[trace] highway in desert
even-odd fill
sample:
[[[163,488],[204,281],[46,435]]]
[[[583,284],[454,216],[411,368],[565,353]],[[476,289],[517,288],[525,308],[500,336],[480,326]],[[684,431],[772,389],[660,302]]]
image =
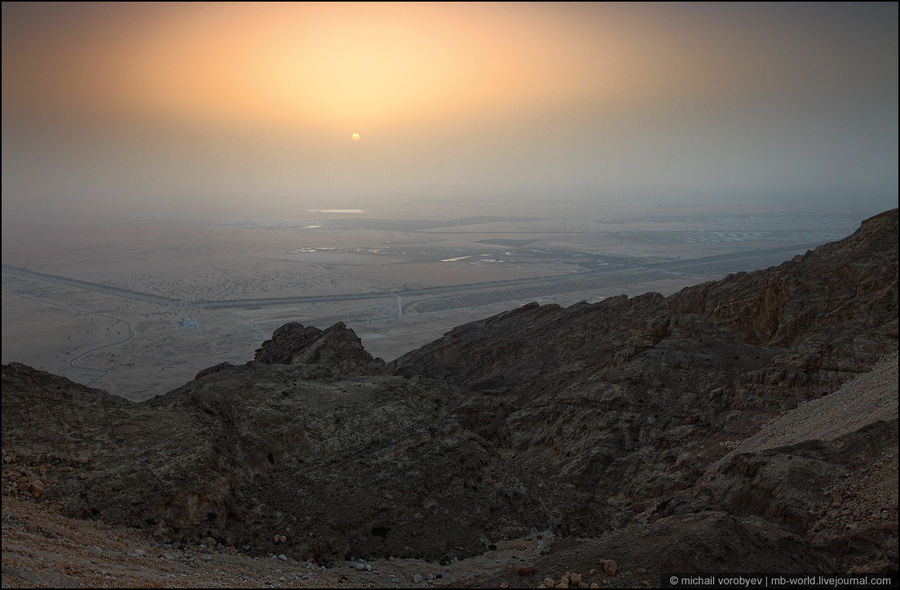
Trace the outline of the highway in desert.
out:
[[[624,269],[584,271],[543,277],[526,278],[390,291],[305,296],[188,301],[75,278],[43,273],[21,267],[2,265],[3,272],[24,277],[150,303],[175,306],[184,305],[209,309],[236,308],[255,308],[296,304],[353,301],[401,297],[404,301],[402,310],[428,311],[483,304],[487,301],[494,303],[531,297],[546,297],[561,293],[601,289],[683,274],[708,275],[711,279],[723,276],[728,273],[761,268],[784,261],[786,255],[803,251],[819,244],[793,244],[782,247],[637,265]]]

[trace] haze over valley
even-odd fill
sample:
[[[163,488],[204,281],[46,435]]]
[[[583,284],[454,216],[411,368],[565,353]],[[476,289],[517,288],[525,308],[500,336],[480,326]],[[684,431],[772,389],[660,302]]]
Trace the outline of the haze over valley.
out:
[[[848,213],[720,211],[714,209],[631,211],[621,207],[607,215],[543,217],[448,217],[388,219],[371,212],[311,213],[291,221],[251,220],[228,223],[127,221],[100,224],[59,222],[41,231],[24,224],[3,231],[3,362],[18,361],[139,401],[166,392],[207,366],[224,361],[242,364],[274,329],[289,320],[323,328],[341,320],[357,332],[369,352],[389,361],[438,337],[456,325],[534,301],[568,306],[580,300],[597,301],[609,296],[656,291],[667,295],[685,286],[775,264],[849,233],[859,221]]]
[[[262,338],[288,319],[318,326],[345,320],[377,356],[390,360],[465,322],[532,301],[566,303],[653,290],[666,294],[693,283],[771,265],[852,232],[862,220],[897,204],[897,12],[894,4],[793,6],[595,3],[451,4],[57,4],[3,3],[2,204],[3,362],[22,361],[138,400],[163,392],[215,360],[246,361]]]
[[[835,585],[897,587],[898,551],[897,345],[898,341],[898,3],[680,3],[2,2],[2,474],[3,587],[146,586],[255,587],[691,587],[700,575],[749,576],[761,587],[778,576],[841,575]]]

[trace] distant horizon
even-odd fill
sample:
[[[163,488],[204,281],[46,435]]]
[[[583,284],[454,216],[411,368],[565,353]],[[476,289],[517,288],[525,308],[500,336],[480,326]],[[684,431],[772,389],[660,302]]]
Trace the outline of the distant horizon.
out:
[[[627,206],[650,208],[680,203],[745,208],[751,203],[795,209],[888,207],[898,199],[898,4],[661,4],[627,3],[415,4],[237,4],[13,3],[3,2],[2,215],[19,218],[238,219],[251,215],[278,219],[316,209],[359,209],[418,217],[466,207],[487,215],[505,207],[549,214],[562,208],[577,216]]]
[[[853,217],[862,220],[899,206],[896,194],[850,199],[808,199],[799,202],[776,197],[733,202],[713,198],[688,200],[683,198],[631,200],[615,200],[603,203],[582,199],[540,199],[471,197],[454,199],[450,204],[440,201],[393,201],[387,204],[356,208],[350,200],[341,202],[341,207],[297,209],[290,211],[269,212],[199,211],[194,212],[162,210],[140,214],[129,211],[104,210],[92,211],[90,216],[74,216],[67,210],[13,211],[0,218],[4,231],[12,231],[17,223],[35,224],[60,222],[85,225],[121,222],[150,223],[183,223],[238,224],[251,222],[271,224],[289,224],[317,219],[358,217],[362,218],[408,220],[519,216],[552,219],[569,217],[610,218],[624,218],[645,215],[709,215],[750,216],[760,214],[814,214]],[[516,211],[510,212],[510,205],[515,205]]]

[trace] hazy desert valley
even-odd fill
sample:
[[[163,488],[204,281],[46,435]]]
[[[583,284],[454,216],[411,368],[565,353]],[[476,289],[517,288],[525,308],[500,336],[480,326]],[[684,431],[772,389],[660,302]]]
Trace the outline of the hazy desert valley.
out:
[[[651,290],[668,295],[680,288],[735,272],[764,268],[851,232],[860,220],[848,213],[721,211],[682,207],[629,210],[625,206],[611,214],[590,216],[453,218],[447,208],[431,219],[388,219],[367,211],[313,212],[293,221],[211,223],[185,222],[58,223],[36,227],[27,222],[3,224],[3,362],[19,361],[137,401],[162,394],[218,361],[243,362],[280,325],[291,320],[322,328],[342,320],[358,334],[369,352],[388,361],[436,338],[454,326],[534,301],[566,305],[620,294],[637,295]]]
[[[2,233],[2,447],[2,587],[757,587],[898,587],[898,6],[897,2],[772,3],[615,2],[3,2],[2,7]]]
[[[265,242],[244,261],[253,280],[193,279],[187,262],[153,293],[148,277],[116,284],[89,275],[65,276],[55,267],[4,266],[4,312],[43,317],[43,330],[76,340],[73,378],[122,384],[122,398],[13,361],[3,367],[3,483],[4,585],[368,587],[544,587],[659,586],[673,573],[831,574],[897,576],[897,209],[867,219],[852,236],[808,250],[796,239],[836,231],[829,225],[781,232],[752,229],[678,230],[629,230],[569,233],[527,229],[550,220],[465,220],[465,232],[362,230],[301,241],[286,238],[298,229],[244,228],[230,236],[275,235],[293,247]],[[293,299],[287,281],[266,264],[306,267],[312,292]],[[585,242],[624,238],[644,245],[643,258],[588,250]],[[430,340],[386,364],[365,350],[366,338],[374,350],[388,351]],[[216,248],[196,246],[208,268],[229,259]],[[383,256],[394,274],[351,265]],[[720,278],[661,295],[645,289],[675,290],[681,281],[699,281],[708,273]],[[89,343],[91,321],[111,326],[109,336]],[[413,266],[423,283],[401,283],[402,267]],[[144,378],[167,393],[126,390]],[[770,256],[790,259],[778,266],[747,272]],[[243,329],[246,353],[229,345]],[[117,367],[128,350],[135,356],[121,373]],[[474,258],[456,274],[440,271]],[[47,358],[66,360],[65,346]],[[814,217],[806,223],[835,223],[835,219]],[[482,269],[503,264],[506,275]],[[24,325],[9,315],[10,332]],[[323,252],[314,262],[294,258]],[[634,289],[639,296],[606,295]],[[303,318],[303,308],[323,314]]]

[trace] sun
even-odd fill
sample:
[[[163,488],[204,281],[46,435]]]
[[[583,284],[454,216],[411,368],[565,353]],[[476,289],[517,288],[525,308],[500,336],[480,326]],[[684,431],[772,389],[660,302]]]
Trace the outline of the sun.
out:
[[[351,135],[351,140],[354,142],[358,142],[360,139],[360,134],[355,132]]]

